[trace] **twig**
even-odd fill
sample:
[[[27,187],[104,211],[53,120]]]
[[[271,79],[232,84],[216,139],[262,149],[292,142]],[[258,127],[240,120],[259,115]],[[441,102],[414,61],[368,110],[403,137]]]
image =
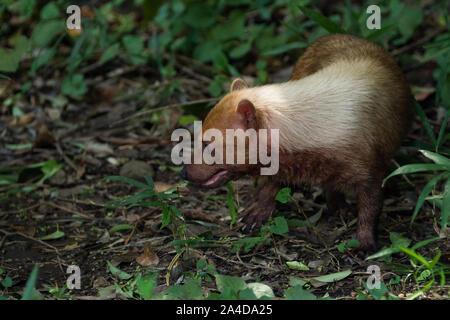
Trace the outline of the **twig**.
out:
[[[416,188],[416,187],[405,174],[400,175],[405,179],[405,181],[413,187]],[[397,167],[398,168],[400,168],[400,166],[393,158],[392,161]]]
[[[0,215],[0,216],[10,214],[14,214],[19,213],[33,209],[39,206],[41,204],[39,203],[33,205],[28,207],[15,210],[1,212]]]
[[[218,98],[208,98],[204,99],[201,99],[183,103],[180,103],[172,104],[156,108],[149,110],[144,111],[114,122],[110,125],[111,127],[116,125],[144,115],[152,114],[152,113],[166,109],[173,108],[177,108],[185,106],[193,105],[202,103],[213,102],[218,100]]]
[[[59,142],[56,142],[55,145],[58,152],[63,158],[66,163],[76,172],[78,171],[78,170],[76,166],[66,155],[63,151],[61,147]]]
[[[65,211],[69,213],[74,214],[88,219],[92,219],[94,218],[89,215],[87,215],[85,214],[71,209],[65,208],[54,203],[50,202],[44,202],[44,203],[53,207],[60,210]]]
[[[433,31],[422,38],[408,45],[402,47],[396,50],[392,51],[391,55],[395,56],[398,56],[410,50],[420,46],[425,43],[436,37],[445,31],[445,29],[439,29],[441,28],[438,29]]]
[[[5,239],[7,235],[8,236],[17,235],[25,238],[39,243],[50,248],[56,252],[59,256],[59,250],[55,247],[41,240],[27,235],[20,232],[8,232],[1,229],[0,230],[4,235],[5,233]]]

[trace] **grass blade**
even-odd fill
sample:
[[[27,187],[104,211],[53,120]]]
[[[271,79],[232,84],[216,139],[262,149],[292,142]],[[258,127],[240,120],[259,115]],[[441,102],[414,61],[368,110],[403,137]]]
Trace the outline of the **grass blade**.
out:
[[[448,177],[449,173],[447,171],[436,176],[427,183],[423,189],[417,201],[411,220],[411,226],[414,221],[419,210],[422,206],[427,197],[437,182],[445,177]]]
[[[448,222],[449,215],[450,209],[450,180],[449,178],[446,182],[444,191],[443,198],[441,213],[441,229],[445,230],[447,226]]]
[[[413,248],[410,249],[415,250],[428,244],[432,242],[433,241],[438,240],[441,238],[439,237],[436,237],[429,239],[419,242],[413,246],[411,247]]]
[[[419,254],[410,249],[402,247],[398,248],[407,254],[411,257],[415,258],[417,260],[427,267],[429,269],[430,269],[430,265],[426,259]]]
[[[434,134],[430,124],[427,117],[420,104],[415,100],[414,101],[414,108],[416,113],[419,117],[430,139],[435,147],[436,149],[437,143],[437,142]]]
[[[431,160],[437,164],[447,165],[450,166],[450,159],[440,154],[433,152],[425,150],[419,150],[423,155]]]
[[[373,41],[383,34],[384,33],[390,29],[395,25],[391,24],[389,25],[384,27],[373,32],[366,37],[367,40],[369,40]]]
[[[436,151],[445,141],[445,139],[443,140],[444,135],[447,124],[450,114],[450,108],[449,108],[446,114],[443,122],[440,129],[436,145]]]
[[[321,14],[313,10],[307,8],[303,6],[298,6],[301,11],[309,18],[318,24],[325,29],[330,33],[343,33],[343,34],[347,33],[346,31],[329,19]]]
[[[441,171],[443,170],[450,171],[450,166],[446,165],[436,164],[410,164],[401,167],[395,170],[383,180],[383,181],[382,185],[383,187],[387,180],[394,176],[399,175],[413,173],[427,171]]]
[[[38,265],[36,264],[33,269],[27,281],[21,300],[32,300],[33,298],[33,292],[34,292],[37,279],[38,271]]]

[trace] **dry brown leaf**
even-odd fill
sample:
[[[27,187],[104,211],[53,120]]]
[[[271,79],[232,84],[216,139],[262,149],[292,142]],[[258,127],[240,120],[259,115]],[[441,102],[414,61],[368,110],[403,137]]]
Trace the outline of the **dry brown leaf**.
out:
[[[154,183],[155,187],[155,191],[159,193],[162,192],[164,192],[173,187],[175,187],[178,185],[174,184],[168,184],[163,182],[157,181]]]
[[[31,112],[18,117],[14,117],[9,123],[9,125],[13,127],[17,127],[25,125],[32,122],[35,118],[36,114],[35,112]]]
[[[159,264],[159,259],[155,252],[147,245],[144,245],[144,250],[143,254],[142,254],[136,258],[136,262],[140,265],[145,267],[146,266],[155,266]]]
[[[55,140],[52,134],[49,130],[47,126],[45,124],[41,124],[38,130],[38,133],[33,144],[33,146],[39,148],[43,148],[51,146],[54,144]]]

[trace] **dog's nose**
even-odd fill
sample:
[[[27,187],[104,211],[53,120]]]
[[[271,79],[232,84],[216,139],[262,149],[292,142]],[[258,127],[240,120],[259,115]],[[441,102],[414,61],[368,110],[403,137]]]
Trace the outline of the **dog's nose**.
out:
[[[187,180],[187,173],[185,167],[182,167],[184,168],[180,171],[180,175],[183,180]]]

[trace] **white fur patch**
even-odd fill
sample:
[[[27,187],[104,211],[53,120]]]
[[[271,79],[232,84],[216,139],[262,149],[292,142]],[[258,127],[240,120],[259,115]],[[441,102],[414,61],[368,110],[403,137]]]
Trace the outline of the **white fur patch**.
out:
[[[235,92],[237,99],[249,99],[266,120],[268,128],[276,128],[280,130],[280,147],[288,151],[296,151],[311,148],[337,147],[347,145],[355,139],[373,139],[372,125],[368,122],[373,121],[372,117],[382,117],[386,108],[374,108],[374,104],[381,105],[387,100],[377,90],[377,85],[385,85],[386,75],[386,70],[381,68],[376,61],[365,59],[357,61],[341,61],[333,64],[303,79],[245,89]]]

